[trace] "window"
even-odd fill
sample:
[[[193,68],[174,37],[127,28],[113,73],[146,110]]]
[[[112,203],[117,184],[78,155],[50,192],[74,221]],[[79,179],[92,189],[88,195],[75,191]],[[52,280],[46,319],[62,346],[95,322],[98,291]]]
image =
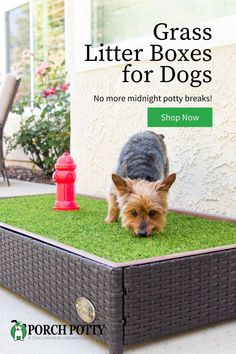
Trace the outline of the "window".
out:
[[[65,29],[64,20],[64,0],[34,0],[33,3],[33,13],[34,35],[34,50],[37,54],[42,60],[46,60],[51,59],[56,62],[63,61],[65,56],[65,48],[64,33]]]
[[[36,60],[40,59],[42,61],[52,61],[60,65],[65,59],[65,39],[64,4],[64,0],[33,0],[33,42],[34,52],[37,56],[35,59],[35,67],[37,64]],[[37,90],[37,87],[34,88]]]
[[[22,56],[24,51],[29,50],[30,44],[30,39],[29,16],[29,4],[25,4],[6,13],[6,66],[7,72],[13,72],[19,75],[22,71]],[[30,70],[29,66],[25,66],[24,70],[24,74],[20,87],[21,93],[29,92],[30,88]]]
[[[37,87],[34,87],[34,78],[35,69],[39,61],[52,61],[59,64],[65,60],[65,42],[64,35],[65,31],[64,16],[64,0],[31,0],[18,7],[6,12],[6,47],[7,57],[6,65],[7,71],[22,74],[21,94],[27,94],[32,96],[33,92],[33,88],[37,90]],[[34,52],[34,57],[29,54]]]
[[[185,25],[213,19],[234,14],[236,13],[236,0],[181,0],[183,1],[175,0],[162,1],[152,0],[118,0],[114,1],[106,0],[92,0],[92,43],[94,47],[98,46],[101,42],[107,44],[143,36],[151,34],[156,23],[160,22],[166,22],[172,25]]]

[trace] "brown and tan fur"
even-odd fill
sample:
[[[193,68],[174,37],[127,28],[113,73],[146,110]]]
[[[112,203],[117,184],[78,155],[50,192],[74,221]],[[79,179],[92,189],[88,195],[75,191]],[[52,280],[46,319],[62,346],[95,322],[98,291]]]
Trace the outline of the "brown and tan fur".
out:
[[[144,236],[149,236],[154,231],[162,231],[165,225],[168,206],[167,198],[169,189],[175,180],[176,175],[172,174],[168,176],[161,181],[154,182],[150,182],[140,179],[133,180],[129,178],[123,178],[113,173],[112,178],[114,184],[114,188],[110,193],[108,199],[108,214],[105,220],[108,223],[115,222],[121,214],[122,226],[133,230],[137,235]]]
[[[115,222],[120,214],[123,227],[131,229],[138,235],[144,237],[149,236],[154,230],[159,231],[163,230],[166,220],[166,215],[168,206],[167,199],[169,189],[175,180],[176,174],[169,175],[169,162],[167,154],[167,149],[164,140],[163,134],[157,134],[151,131],[146,131],[137,133],[130,137],[121,150],[119,156],[115,174],[112,175],[112,187],[109,194],[108,201],[108,214],[105,220],[108,223]]]

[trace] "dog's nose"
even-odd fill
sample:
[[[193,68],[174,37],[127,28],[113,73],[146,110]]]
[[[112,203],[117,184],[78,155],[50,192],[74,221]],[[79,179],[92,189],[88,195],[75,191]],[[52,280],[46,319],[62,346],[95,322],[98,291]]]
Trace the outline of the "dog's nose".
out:
[[[146,237],[147,235],[147,231],[140,231],[139,230],[138,235],[142,237]]]

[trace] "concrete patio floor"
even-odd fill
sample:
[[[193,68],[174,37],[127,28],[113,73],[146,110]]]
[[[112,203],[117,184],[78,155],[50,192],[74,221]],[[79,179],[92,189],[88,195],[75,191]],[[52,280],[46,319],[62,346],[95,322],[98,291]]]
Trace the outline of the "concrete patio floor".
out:
[[[14,341],[9,333],[12,326],[11,320],[17,319],[27,324],[49,324],[66,324],[53,315],[37,306],[32,304],[14,293],[0,286],[0,354],[39,354],[43,353],[58,354],[79,354],[108,354],[108,349],[104,344],[93,338],[85,335],[81,336],[76,335],[68,336],[45,336],[30,338],[28,335],[23,342]],[[235,346],[236,321],[227,321],[221,323],[190,331],[177,335],[163,338],[137,346],[130,347],[124,352],[128,354],[141,354],[145,353],[150,354],[200,354],[235,354]],[[11,188],[0,178],[0,197],[8,197],[26,195],[54,193],[56,186],[11,180]]]
[[[11,321],[15,319],[27,324],[40,325],[46,324],[50,325],[55,324],[67,324],[56,317],[42,309],[34,305],[3,287],[0,287],[0,354],[40,354],[44,353],[57,354],[91,354],[108,354],[108,349],[106,345],[90,336],[83,335],[49,336],[30,336],[26,336],[24,342],[14,341],[9,333],[12,326]],[[235,353],[235,343],[236,321],[227,321],[222,323],[172,336],[167,337],[140,345],[127,348],[124,352],[124,354],[196,354],[231,354]]]
[[[44,184],[38,183],[26,182],[15,180],[10,179],[10,188],[7,184],[1,177],[0,179],[0,198],[4,198],[8,197],[19,196],[33,195],[46,194],[55,193],[56,189],[57,188],[53,185]]]

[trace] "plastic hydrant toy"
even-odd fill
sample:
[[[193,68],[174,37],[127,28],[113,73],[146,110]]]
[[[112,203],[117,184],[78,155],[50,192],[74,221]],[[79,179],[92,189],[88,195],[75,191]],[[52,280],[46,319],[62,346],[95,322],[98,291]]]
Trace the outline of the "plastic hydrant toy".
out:
[[[76,165],[73,159],[67,151],[61,156],[60,156],[55,166],[55,171],[53,174],[53,179],[57,185],[57,196],[55,204],[53,210],[79,210],[79,207],[76,202],[75,197],[75,188],[76,172],[75,174]]]

